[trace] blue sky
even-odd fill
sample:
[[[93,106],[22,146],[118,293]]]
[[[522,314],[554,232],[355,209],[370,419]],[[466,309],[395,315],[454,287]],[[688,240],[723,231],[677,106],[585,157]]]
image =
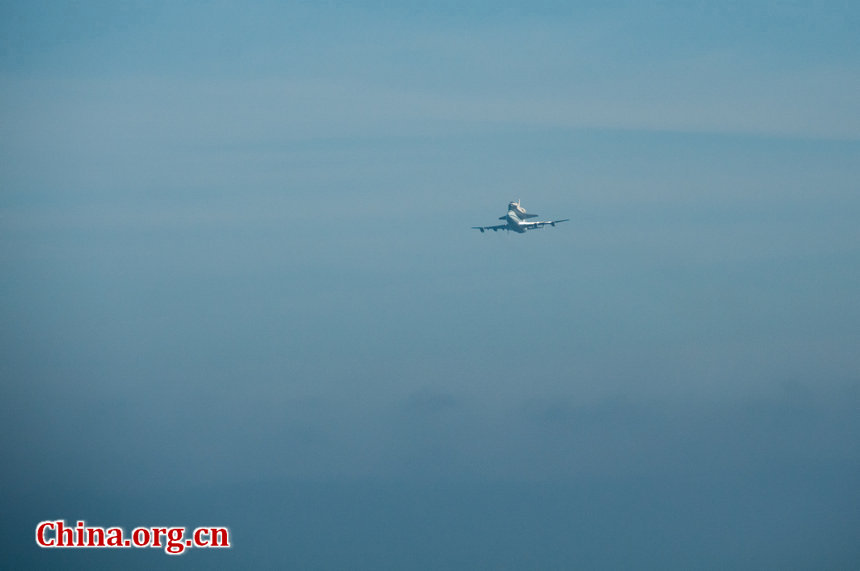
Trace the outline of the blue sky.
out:
[[[302,568],[847,568],[857,563],[858,411],[860,151],[860,10],[849,2],[637,3],[304,4],[300,3],[10,3],[0,8],[0,350],[3,475],[4,547],[21,566],[284,565]],[[168,562],[161,552],[41,552],[31,543],[34,524],[54,515],[106,525],[230,524],[238,540],[230,554],[192,553]],[[470,226],[492,224],[515,197],[543,217],[571,218],[571,223],[521,236],[476,233]],[[279,517],[289,521],[290,538],[278,534]]]

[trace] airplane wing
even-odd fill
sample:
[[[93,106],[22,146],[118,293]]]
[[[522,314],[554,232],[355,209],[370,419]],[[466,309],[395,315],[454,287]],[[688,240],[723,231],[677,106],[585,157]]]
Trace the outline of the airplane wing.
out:
[[[473,229],[477,229],[481,231],[482,233],[488,230],[498,231],[499,230],[505,230],[509,229],[507,224],[503,224],[501,225],[490,226],[480,227],[472,227]]]
[[[537,229],[541,228],[546,225],[554,226],[559,223],[571,220],[569,219],[559,219],[561,220],[546,221],[528,222],[524,222],[520,225],[528,229]]]

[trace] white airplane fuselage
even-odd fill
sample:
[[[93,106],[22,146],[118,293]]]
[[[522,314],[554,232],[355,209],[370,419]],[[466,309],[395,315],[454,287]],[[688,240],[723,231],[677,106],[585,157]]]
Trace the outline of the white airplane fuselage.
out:
[[[526,228],[523,220],[520,219],[515,210],[514,209],[508,211],[505,217],[509,230],[515,231],[521,233],[526,233]]]

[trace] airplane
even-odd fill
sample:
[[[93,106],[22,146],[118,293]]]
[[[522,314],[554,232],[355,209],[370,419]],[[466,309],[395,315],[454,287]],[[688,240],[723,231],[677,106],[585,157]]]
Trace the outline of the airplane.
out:
[[[538,214],[527,213],[526,209],[521,206],[521,200],[509,202],[507,214],[499,218],[499,220],[505,220],[504,224],[492,226],[471,227],[479,230],[483,233],[487,230],[491,230],[496,231],[500,230],[513,231],[520,233],[524,233],[528,230],[539,229],[546,225],[550,225],[554,227],[557,223],[568,221],[571,219],[564,219],[549,221],[539,221],[529,222],[525,219],[535,217]]]

